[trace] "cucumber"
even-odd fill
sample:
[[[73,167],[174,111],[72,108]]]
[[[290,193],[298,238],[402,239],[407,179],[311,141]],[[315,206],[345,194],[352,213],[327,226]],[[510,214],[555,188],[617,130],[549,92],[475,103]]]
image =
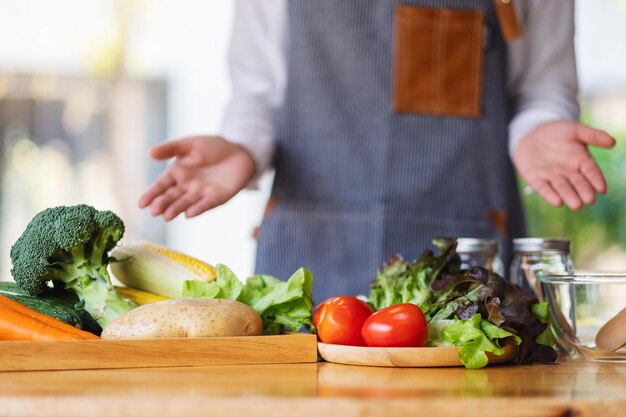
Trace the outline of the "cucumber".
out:
[[[92,316],[85,310],[79,306],[79,297],[73,292],[62,289],[55,288],[45,293],[44,297],[60,304],[64,304],[70,308],[74,309],[81,319],[83,330],[90,332],[99,336],[102,332],[102,328]]]
[[[21,295],[29,295],[25,291],[21,290],[18,285],[14,282],[2,281],[0,281],[0,294],[4,295],[8,294]]]
[[[61,289],[51,289],[36,297],[29,295],[19,288],[16,283],[10,282],[0,282],[0,295],[3,295],[43,314],[49,315],[66,323],[97,335],[101,334],[102,328],[84,309],[75,307],[79,301],[78,297],[72,292]]]

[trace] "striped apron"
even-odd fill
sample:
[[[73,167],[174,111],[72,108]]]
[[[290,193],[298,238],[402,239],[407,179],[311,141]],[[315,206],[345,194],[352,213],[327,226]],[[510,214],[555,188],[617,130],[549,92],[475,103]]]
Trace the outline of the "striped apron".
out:
[[[257,250],[256,272],[286,279],[301,266],[311,269],[314,277],[313,296],[317,304],[330,296],[366,294],[379,266],[391,255],[400,254],[406,259],[417,258],[435,236],[455,236],[500,239],[507,259],[511,238],[524,234],[524,222],[514,173],[507,150],[508,101],[506,94],[506,45],[502,38],[491,0],[288,0],[288,81],[284,103],[278,114],[278,131],[272,199],[275,203],[261,224]],[[395,112],[392,105],[394,46],[394,10],[399,3],[409,6],[452,9],[475,9],[484,11],[484,30],[480,118]],[[498,229],[490,213],[506,213],[508,234]]]

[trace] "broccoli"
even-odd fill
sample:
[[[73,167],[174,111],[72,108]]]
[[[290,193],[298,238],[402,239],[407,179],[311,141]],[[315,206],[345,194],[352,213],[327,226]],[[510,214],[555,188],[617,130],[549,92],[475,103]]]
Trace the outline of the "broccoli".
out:
[[[88,205],[82,204],[73,206],[60,206],[47,209],[35,215],[22,234],[12,246],[10,255],[13,266],[11,272],[16,282],[21,289],[34,296],[39,295],[52,285],[61,284],[68,290],[75,292],[79,299],[79,304],[103,327],[111,320],[119,315],[136,307],[134,303],[118,294],[113,285],[107,270],[109,259],[108,253],[123,236],[125,229],[123,221],[112,211],[100,211]]]

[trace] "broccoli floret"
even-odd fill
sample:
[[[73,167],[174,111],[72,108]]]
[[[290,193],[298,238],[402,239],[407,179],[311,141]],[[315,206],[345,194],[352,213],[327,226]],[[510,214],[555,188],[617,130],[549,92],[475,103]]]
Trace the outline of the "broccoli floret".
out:
[[[118,294],[113,285],[107,270],[109,259],[108,253],[123,236],[125,229],[123,221],[112,211],[100,211],[88,205],[81,204],[73,206],[60,206],[47,209],[35,215],[24,231],[11,248],[12,274],[16,282],[21,289],[34,296],[41,294],[50,284],[62,284],[68,290],[74,291],[86,311],[103,327],[111,320],[119,315],[136,307],[134,303]]]

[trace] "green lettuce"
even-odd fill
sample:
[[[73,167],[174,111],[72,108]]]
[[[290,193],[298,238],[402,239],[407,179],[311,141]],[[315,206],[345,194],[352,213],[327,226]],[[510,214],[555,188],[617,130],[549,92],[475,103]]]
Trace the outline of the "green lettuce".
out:
[[[428,323],[428,345],[431,347],[437,347],[444,346],[442,347],[450,346],[454,346],[454,345],[443,339],[442,331],[444,327],[455,323],[455,320],[443,320],[433,321]]]
[[[427,316],[432,307],[430,302],[432,295],[431,285],[440,275],[460,272],[460,259],[456,251],[456,240],[448,238],[437,238],[433,240],[433,245],[439,250],[440,254],[436,255],[430,250],[425,251],[417,261],[407,262],[399,255],[392,256],[382,267],[377,276],[369,295],[369,302],[376,311],[398,303],[412,303],[418,305]]]
[[[263,321],[264,329],[264,334],[278,334],[285,328],[296,332],[304,328],[310,331],[313,327],[311,320],[311,310],[314,304],[311,296],[313,283],[313,277],[309,270],[302,268],[298,269],[286,282],[267,275],[255,275],[248,278],[244,285],[230,269],[221,263],[217,267],[217,279],[211,282],[204,282],[192,280],[185,281],[183,292],[183,297],[190,298],[204,298],[227,299],[235,300],[251,306],[259,315]]]
[[[553,334],[549,325],[548,308],[548,302],[542,302],[540,303],[536,303],[531,306],[531,314],[539,320],[539,322],[546,325],[545,329],[535,340],[537,344],[548,346],[554,346],[557,342],[555,337]]]
[[[487,335],[485,328],[493,333],[498,329],[508,334],[515,335],[521,340],[518,351],[517,362],[524,364],[535,363],[554,363],[557,357],[547,325],[547,306],[538,304],[535,298],[527,297],[518,286],[512,284],[496,273],[477,266],[466,270],[461,270],[461,261],[456,251],[456,240],[449,238],[439,238],[432,241],[439,253],[428,250],[418,260],[406,262],[399,256],[392,257],[380,269],[370,291],[369,302],[378,310],[397,303],[412,303],[418,305],[430,324],[455,319],[466,321],[477,315],[483,320],[480,330]],[[486,357],[484,349],[469,349],[473,347],[487,346],[487,343],[479,338],[470,338],[477,333],[466,325],[467,334],[464,338],[473,342],[464,342],[469,347],[464,350],[468,363],[481,363]],[[431,342],[431,346],[441,343],[450,345],[450,342],[440,338]],[[432,325],[430,331],[437,331]]]
[[[460,346],[459,356],[461,361],[466,368],[471,369],[481,368],[487,365],[488,359],[486,352],[490,352],[498,356],[503,355],[504,351],[497,340],[501,339],[512,338],[517,345],[521,344],[521,339],[517,336],[481,318],[481,314],[476,314],[467,320],[461,320],[456,318],[453,323],[444,326],[441,330],[441,343],[438,345],[453,346]]]

